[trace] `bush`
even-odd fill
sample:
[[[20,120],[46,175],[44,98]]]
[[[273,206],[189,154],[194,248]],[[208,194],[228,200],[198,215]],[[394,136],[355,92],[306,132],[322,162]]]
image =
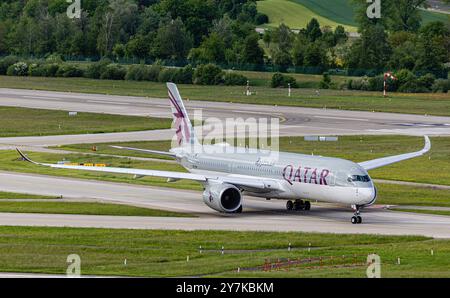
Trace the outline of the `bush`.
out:
[[[450,79],[439,79],[435,81],[431,89],[434,92],[439,92],[448,93],[448,92],[450,89]]]
[[[398,83],[399,87],[400,87],[408,82],[410,82],[416,79],[416,77],[414,74],[414,73],[407,69],[402,69],[396,73],[396,76],[398,80]]]
[[[432,91],[431,90],[436,78],[435,77],[433,74],[429,73],[418,78],[418,84],[423,87],[427,89],[428,91]]]
[[[125,77],[126,80],[131,80],[138,81],[149,80],[149,68],[146,66],[142,64],[138,65],[132,65],[128,70]]]
[[[255,23],[258,25],[266,24],[269,23],[269,17],[265,14],[261,13],[257,13],[256,17],[255,18]]]
[[[10,76],[27,76],[28,74],[28,65],[24,62],[18,62],[14,64],[9,66],[7,70],[7,75]]]
[[[0,75],[6,75],[7,73],[8,68],[19,61],[17,57],[15,56],[7,56],[2,59],[0,59]]]
[[[50,64],[46,64],[42,66],[43,70],[44,70],[46,78],[47,77],[56,77],[57,73],[59,70],[60,66],[58,64],[54,63]]]
[[[331,87],[332,83],[331,78],[328,72],[324,72],[323,75],[323,77],[319,84],[319,88],[324,89],[329,89]]]
[[[243,86],[247,84],[248,78],[240,74],[235,73],[231,72],[227,72],[224,76],[224,84],[229,86],[234,85]]]
[[[178,71],[176,68],[165,68],[159,73],[158,80],[160,82],[164,82],[162,83],[170,82],[174,82],[174,79]]]
[[[398,87],[399,85],[398,91],[408,93],[425,93],[431,90],[434,83],[435,79],[434,75],[430,74],[426,74],[420,77],[416,77],[411,71],[405,69],[399,71],[397,75],[398,81]]]
[[[223,72],[221,68],[213,64],[204,64],[198,66],[194,73],[194,82],[195,84],[204,85],[217,85],[221,83],[222,83]]]
[[[60,64],[64,62],[64,60],[62,56],[63,55],[56,54],[52,54],[50,55],[46,58],[46,62],[49,63],[55,63]]]
[[[384,75],[380,75],[373,77],[369,78],[368,83],[368,90],[373,91],[383,91],[384,89]],[[392,84],[389,84],[388,82],[388,87],[391,88],[395,85]],[[393,91],[392,89],[389,91]]]
[[[28,71],[28,75],[30,76],[39,77],[44,77],[46,76],[46,72],[45,68],[41,65],[37,64],[31,64],[29,67]]]
[[[298,85],[296,81],[293,77],[281,74],[282,73],[275,73],[272,77],[271,82],[271,86],[272,88],[283,87],[287,88],[289,85],[289,83],[292,88],[298,88]]]
[[[111,62],[109,59],[104,59],[97,62],[90,64],[85,72],[85,77],[95,79],[100,79],[101,75],[105,72],[108,65],[112,63]]]
[[[160,79],[159,78],[160,73],[163,69],[162,65],[158,62],[157,62],[147,68],[147,80],[156,82]]]
[[[193,68],[191,65],[188,65],[184,67],[179,69],[178,70],[174,78],[173,78],[175,83],[184,84],[192,84],[193,82],[194,69]]]
[[[126,69],[123,67],[117,64],[110,64],[106,66],[105,70],[101,73],[100,78],[100,79],[115,80],[124,80],[126,73]]]
[[[56,73],[56,76],[59,77],[83,77],[83,75],[84,73],[82,69],[77,66],[73,65],[62,65],[58,70]]]
[[[370,86],[369,81],[367,77],[361,77],[363,78],[358,78],[351,80],[349,80],[348,89],[353,90],[360,90],[367,91],[370,89],[369,84]]]

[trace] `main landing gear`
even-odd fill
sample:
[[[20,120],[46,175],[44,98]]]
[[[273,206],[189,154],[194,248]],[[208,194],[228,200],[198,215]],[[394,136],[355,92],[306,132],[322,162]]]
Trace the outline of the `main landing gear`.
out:
[[[294,202],[290,201],[287,201],[286,205],[286,209],[289,211],[293,211],[292,210],[296,211],[303,210],[307,211],[310,210],[311,206],[310,201],[296,200]]]
[[[360,206],[353,206],[355,210],[354,215],[351,219],[351,223],[354,224],[361,224],[362,222],[362,217],[360,215]]]

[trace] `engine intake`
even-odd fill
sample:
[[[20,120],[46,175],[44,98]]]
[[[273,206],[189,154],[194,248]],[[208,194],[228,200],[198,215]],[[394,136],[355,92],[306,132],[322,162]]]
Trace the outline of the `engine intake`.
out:
[[[221,212],[232,213],[238,210],[242,203],[242,195],[239,189],[232,185],[228,184],[214,184],[207,186],[203,194],[203,199],[206,205],[215,210]]]

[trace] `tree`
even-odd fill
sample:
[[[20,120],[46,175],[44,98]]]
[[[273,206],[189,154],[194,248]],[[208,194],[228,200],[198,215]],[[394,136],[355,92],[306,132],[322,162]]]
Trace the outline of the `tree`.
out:
[[[315,43],[310,43],[306,48],[305,52],[304,63],[305,66],[314,67],[324,67],[328,64],[327,61],[327,57],[324,48],[320,42],[313,42]]]
[[[408,31],[417,32],[420,26],[421,21],[421,17],[419,12],[419,8],[423,8],[427,7],[427,0],[395,0],[395,5],[392,5],[392,10],[389,11],[389,29],[393,31]]]
[[[291,55],[287,51],[277,48],[273,51],[272,57],[273,59],[273,63],[278,67],[280,72],[286,72],[288,67],[292,64]]]
[[[136,27],[136,20],[135,15],[137,12],[137,5],[130,0],[110,0],[103,17],[103,24],[98,36],[97,47],[101,54],[104,56],[111,55],[112,49],[116,42],[127,42],[131,35],[135,33],[134,30]]]
[[[314,42],[315,41],[322,36],[322,33],[319,22],[318,23],[317,19],[313,18],[307,25],[306,30],[306,34],[310,41]]]
[[[372,27],[378,25],[384,26],[386,28],[388,25],[389,19],[386,14],[395,9],[391,7],[394,5],[396,0],[384,0],[380,1],[381,6],[381,10],[382,18],[367,18],[367,9],[368,5],[367,0],[352,0],[352,4],[355,6],[355,19],[358,24],[358,32],[362,32],[368,28],[368,27]]]
[[[295,40],[292,53],[293,59],[293,64],[296,66],[303,66],[305,57],[306,48],[309,44],[309,40],[302,34],[298,34]]]
[[[334,35],[335,42],[336,44],[345,43],[348,39],[347,33],[345,32],[345,28],[342,26],[340,25],[335,28]]]
[[[266,47],[270,47],[270,46],[272,39],[272,31],[268,29],[265,29],[263,36],[263,40],[266,46]]]
[[[149,55],[150,49],[150,41],[147,37],[140,34],[136,34],[138,35],[133,36],[128,42],[125,47],[125,52],[128,57],[134,57],[138,58],[143,59]],[[117,50],[120,50],[120,45],[123,45],[121,44],[115,44],[113,52],[117,57],[119,53],[120,55],[120,51],[117,54]],[[116,48],[117,45],[119,45],[119,48]]]
[[[351,47],[346,59],[346,63],[349,68],[356,68],[369,70],[380,69],[384,68],[389,60],[392,50],[387,40],[387,35],[384,30],[384,26],[380,24],[373,26],[368,26],[362,31],[361,38],[356,41]]]
[[[449,61],[450,55],[448,50],[450,47],[450,30],[441,22],[432,22],[423,27],[420,31],[417,46],[419,55],[417,61],[414,71],[421,72],[431,72],[440,77],[446,77],[446,73],[444,65],[445,62]]]
[[[242,52],[242,62],[246,64],[261,65],[264,63],[264,52],[259,45],[258,40],[259,42],[259,38],[257,34],[252,34],[247,37],[244,41],[244,46]]]
[[[191,52],[190,57],[197,61],[208,62],[221,63],[225,62],[225,52],[226,46],[224,41],[218,33],[212,32],[209,37],[204,40],[198,49],[193,49]]]
[[[285,51],[289,51],[292,47],[293,37],[293,33],[292,33],[290,28],[283,23],[282,22],[277,29],[275,29],[272,35],[272,40],[273,42],[278,44],[278,48],[283,50]]]
[[[173,59],[174,60],[178,60],[185,59],[191,48],[193,44],[193,40],[191,35],[186,29],[181,19],[173,20],[166,24],[161,26],[158,30],[156,38],[155,37],[153,52],[156,57]]]

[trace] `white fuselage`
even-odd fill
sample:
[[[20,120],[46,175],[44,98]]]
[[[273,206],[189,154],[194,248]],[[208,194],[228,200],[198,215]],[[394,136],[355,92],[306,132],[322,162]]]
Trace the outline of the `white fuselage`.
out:
[[[350,161],[341,159],[289,153],[278,153],[275,158],[260,153],[243,152],[245,153],[207,153],[187,154],[177,159],[188,171],[196,174],[229,176],[229,177],[254,179],[259,177],[272,180],[279,186],[277,189],[264,191],[245,190],[244,193],[253,196],[275,199],[293,200],[300,199],[361,206],[373,204],[376,199],[376,189],[367,172],[359,165]]]

